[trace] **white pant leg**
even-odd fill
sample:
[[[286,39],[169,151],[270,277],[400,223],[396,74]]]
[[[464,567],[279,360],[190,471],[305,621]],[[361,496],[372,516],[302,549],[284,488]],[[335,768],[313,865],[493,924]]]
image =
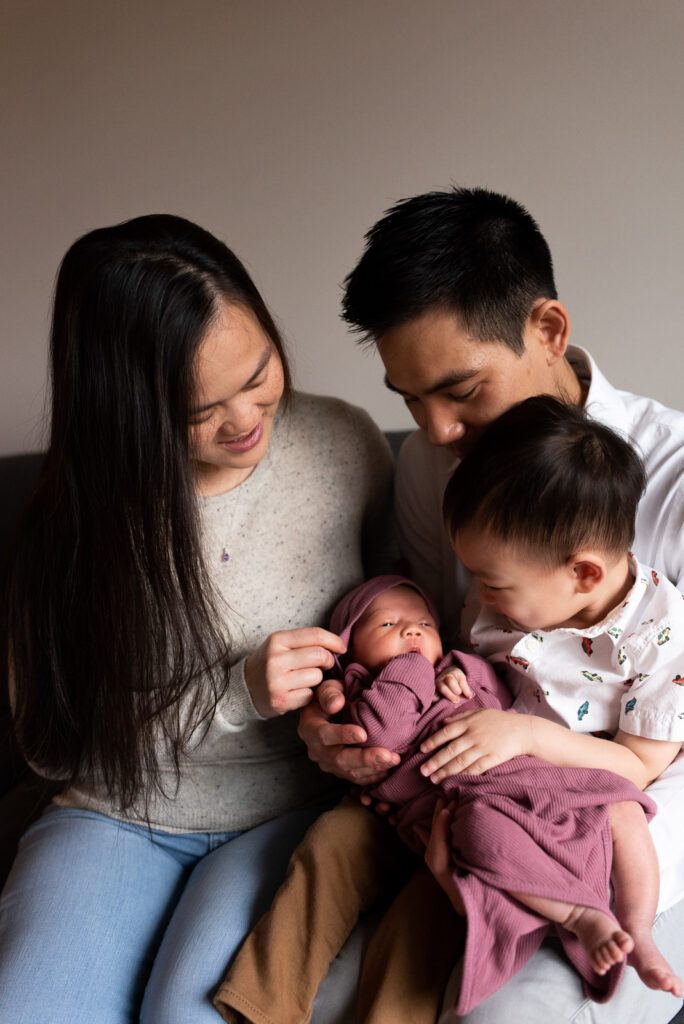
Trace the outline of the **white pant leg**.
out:
[[[458,992],[460,965],[455,969],[446,991],[443,1010],[437,1024],[669,1024],[680,1008],[682,1002],[669,994],[652,991],[643,984],[633,968],[627,967],[619,989],[611,1001],[600,1005],[585,997],[579,976],[562,954],[558,940],[550,939],[507,984],[464,1017],[457,1016],[451,1008],[455,1004]],[[654,938],[660,950],[680,977],[684,977],[684,900],[659,915],[654,923]]]

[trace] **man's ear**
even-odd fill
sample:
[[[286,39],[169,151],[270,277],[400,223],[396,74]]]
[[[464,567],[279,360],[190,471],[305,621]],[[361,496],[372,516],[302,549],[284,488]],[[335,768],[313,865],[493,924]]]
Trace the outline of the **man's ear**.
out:
[[[570,334],[570,321],[569,314],[565,306],[558,300],[552,299],[538,301],[533,308],[529,318],[529,327],[545,347],[548,365],[553,364],[564,357],[566,352]]]
[[[579,551],[568,560],[568,567],[572,574],[576,591],[580,593],[589,594],[606,579],[606,564],[603,556],[591,551]]]

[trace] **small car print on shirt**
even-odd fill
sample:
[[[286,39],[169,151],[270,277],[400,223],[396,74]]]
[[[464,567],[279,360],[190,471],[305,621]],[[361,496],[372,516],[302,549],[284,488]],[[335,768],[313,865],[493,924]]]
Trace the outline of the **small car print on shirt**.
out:
[[[670,640],[671,628],[668,626],[661,630],[658,635],[656,642],[658,646],[661,646]]]
[[[529,660],[512,655],[506,655],[506,659],[509,663],[522,668],[526,671],[529,667],[530,663]]]

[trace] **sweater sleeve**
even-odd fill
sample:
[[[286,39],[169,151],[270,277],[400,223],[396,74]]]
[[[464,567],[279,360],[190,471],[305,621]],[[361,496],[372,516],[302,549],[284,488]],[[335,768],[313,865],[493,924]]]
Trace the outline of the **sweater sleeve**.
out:
[[[266,721],[256,709],[252,701],[245,677],[245,668],[246,656],[231,666],[229,687],[224,698],[217,708],[216,719],[219,725],[223,725],[229,732],[243,726],[246,722],[255,720]]]
[[[392,658],[372,683],[347,705],[346,716],[350,722],[360,725],[367,733],[366,746],[381,746],[401,754],[411,745],[420,728],[420,722],[424,712],[430,708],[435,691],[434,668],[424,656],[415,651]]]

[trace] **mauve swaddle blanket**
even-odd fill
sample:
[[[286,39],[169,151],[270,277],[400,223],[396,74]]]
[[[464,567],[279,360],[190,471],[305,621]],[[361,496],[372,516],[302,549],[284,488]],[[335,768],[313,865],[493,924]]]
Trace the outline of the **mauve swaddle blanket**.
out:
[[[452,854],[456,869],[455,878],[467,912],[467,936],[457,1013],[464,1014],[499,988],[537,951],[550,927],[549,922],[508,895],[511,890],[598,908],[610,914],[610,875],[612,860],[612,842],[609,818],[609,803],[622,800],[639,800],[649,817],[656,811],[653,802],[628,781],[608,771],[576,768],[559,768],[530,757],[518,757],[480,776],[453,776],[441,786],[447,799],[456,801],[452,826]],[[612,997],[624,971],[624,962],[616,965],[604,976],[597,975],[576,936],[557,925],[557,931],[567,956],[583,978],[585,993],[599,1003]]]
[[[367,745],[399,750],[403,762],[371,791],[376,798],[398,804],[397,829],[410,847],[420,850],[413,828],[418,823],[430,829],[433,809],[440,794],[455,804],[451,831],[454,875],[467,912],[467,935],[457,1013],[463,1015],[506,983],[539,948],[551,924],[507,894],[516,891],[593,907],[610,914],[610,874],[613,854],[608,805],[621,800],[638,800],[650,818],[656,805],[630,782],[606,770],[558,767],[529,756],[517,757],[479,776],[453,775],[437,787],[421,775],[418,768],[427,757],[418,747],[449,715],[485,707],[509,708],[511,699],[489,664],[478,658],[452,651],[436,668],[456,662],[465,670],[475,696],[455,706],[443,697],[433,704],[435,669],[419,654],[406,654],[391,660],[376,678],[356,663],[346,667],[344,674],[347,697],[344,718],[362,725],[368,733]],[[566,954],[583,978],[586,994],[598,1002],[611,998],[624,972],[624,963],[617,964],[604,976],[597,975],[575,936],[561,927],[557,930]],[[400,583],[421,590],[403,577],[379,577],[353,591],[336,609],[331,627],[348,642],[353,624],[377,595]]]

